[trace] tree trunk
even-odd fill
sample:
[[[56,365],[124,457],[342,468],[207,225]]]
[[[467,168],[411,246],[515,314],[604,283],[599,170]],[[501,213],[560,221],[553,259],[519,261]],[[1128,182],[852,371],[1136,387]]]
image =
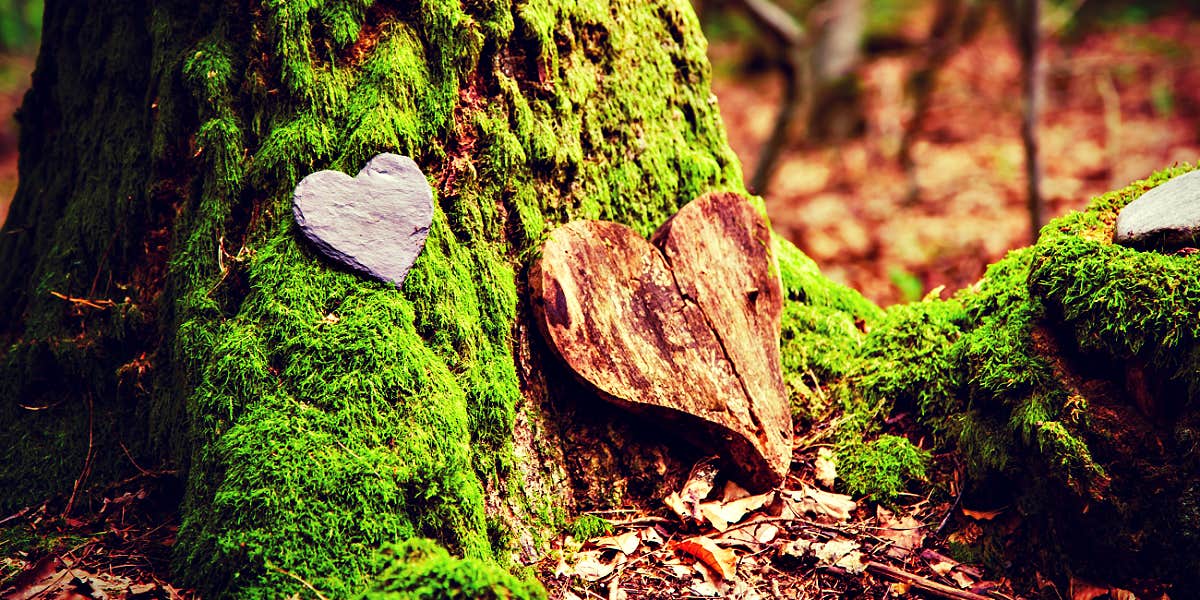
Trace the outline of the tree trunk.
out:
[[[0,511],[56,494],[82,499],[86,488],[147,468],[179,470],[187,488],[176,556],[178,572],[207,596],[277,596],[306,591],[288,572],[332,596],[351,596],[369,587],[390,554],[385,545],[412,538],[433,538],[477,568],[537,557],[543,540],[576,507],[650,496],[671,483],[648,467],[672,445],[649,427],[592,402],[553,362],[529,326],[523,269],[548,228],[574,218],[603,218],[649,232],[703,190],[740,187],[741,169],[727,145],[711,93],[704,40],[687,2],[382,2],[334,0],[301,3],[47,2],[43,46],[32,88],[21,111],[21,183],[0,242],[1,358]],[[428,242],[402,290],[332,267],[299,241],[289,208],[293,187],[309,172],[327,168],[353,173],[380,151],[413,156],[435,189],[435,216]]]

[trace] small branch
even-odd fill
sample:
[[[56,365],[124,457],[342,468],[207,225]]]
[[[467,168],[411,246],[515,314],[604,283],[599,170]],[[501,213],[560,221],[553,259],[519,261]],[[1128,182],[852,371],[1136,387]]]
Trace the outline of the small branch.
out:
[[[995,600],[990,597],[959,589],[910,573],[889,565],[872,561],[867,563],[866,570],[873,574],[893,581],[906,583],[917,589],[941,598],[945,598],[957,600]]]
[[[61,299],[76,305],[80,305],[100,310],[104,310],[115,307],[116,303],[110,300],[105,299],[99,300],[91,300],[83,298],[77,298],[65,295],[55,291],[50,291],[50,295]]]
[[[319,600],[330,600],[311,584],[299,576],[295,574],[274,565],[268,562],[267,564],[268,568],[276,572],[284,575],[293,579],[301,584],[310,591],[316,595]]]
[[[69,500],[62,514],[63,517],[69,517],[79,492],[85,484],[87,479],[90,475],[94,458],[94,404],[91,393],[85,394],[88,413],[88,446],[83,468],[73,487]]]

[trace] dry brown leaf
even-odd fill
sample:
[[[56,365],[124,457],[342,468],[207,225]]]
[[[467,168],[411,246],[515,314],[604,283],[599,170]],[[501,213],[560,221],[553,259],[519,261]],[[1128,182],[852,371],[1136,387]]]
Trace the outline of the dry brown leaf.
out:
[[[1100,586],[1071,576],[1070,581],[1069,593],[1071,600],[1092,600],[1109,593],[1109,588],[1105,586]]]
[[[633,554],[637,549],[641,541],[639,534],[635,531],[630,531],[614,536],[609,536],[598,538],[592,541],[598,548],[604,548],[616,550],[624,554],[629,555]]]
[[[627,559],[623,553],[600,550],[582,552],[578,554],[579,559],[574,566],[574,573],[589,582],[594,582],[609,576],[619,566],[623,565]],[[612,558],[605,561],[604,554],[613,554]]]
[[[949,577],[962,589],[969,589],[978,582],[965,572],[961,570],[956,569],[949,572]]]
[[[732,524],[738,523],[750,512],[761,508],[775,499],[774,491],[752,496],[746,495],[727,502],[708,502],[700,504],[700,511],[709,522],[719,531],[724,531]]]
[[[852,512],[857,508],[857,503],[848,496],[824,491],[802,484],[802,489],[797,491],[783,491],[784,496],[790,501],[788,507],[797,517],[807,514],[812,514],[820,516],[827,516],[840,521],[848,521],[851,517]]]
[[[760,523],[756,525],[744,526],[727,531],[716,540],[723,545],[742,545],[752,549],[756,549],[773,541],[778,535],[780,528],[771,523]]]
[[[982,521],[989,521],[994,519],[1005,511],[1003,508],[990,511],[978,511],[962,508],[961,510],[964,515],[975,520]]]
[[[880,506],[877,510],[876,521],[881,528],[878,532],[879,536],[892,542],[894,547],[902,550],[901,554],[906,555],[921,547],[925,538],[924,525],[909,515],[898,517],[892,512]]]
[[[833,489],[836,477],[836,459],[831,449],[822,447],[818,451],[818,455],[814,462],[814,475],[818,483],[823,487],[827,489]]]
[[[859,550],[860,545],[852,540],[842,539],[835,539],[825,543],[816,543],[811,545],[809,550],[817,559],[819,565],[840,567],[852,574],[860,574],[866,570],[866,562],[864,554]]]
[[[908,582],[894,582],[888,585],[892,593],[898,595],[902,596],[907,594],[910,590],[911,586]]]
[[[736,576],[737,564],[737,558],[733,551],[721,547],[712,539],[702,536],[698,536],[681,541],[675,548],[696,558],[714,571],[722,578],[727,580],[732,579]]]

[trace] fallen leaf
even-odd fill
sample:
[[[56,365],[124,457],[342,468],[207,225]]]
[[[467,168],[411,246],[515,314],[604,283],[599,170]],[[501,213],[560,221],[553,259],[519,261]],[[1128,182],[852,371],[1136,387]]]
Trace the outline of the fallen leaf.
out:
[[[1070,580],[1069,593],[1071,600],[1091,600],[1109,593],[1109,587],[1101,586],[1071,576]]]
[[[810,546],[810,551],[817,559],[819,566],[834,566],[842,568],[852,574],[858,575],[866,570],[866,562],[863,553],[859,550],[860,545],[852,540],[840,539],[835,539],[822,544],[814,544]]]
[[[784,495],[789,500],[788,507],[796,518],[810,513],[819,516],[827,516],[840,521],[848,521],[851,517],[852,512],[857,508],[857,503],[846,495],[827,492],[802,484],[802,489],[797,491],[785,491]]]
[[[911,585],[907,582],[894,582],[888,585],[892,593],[898,595],[906,595],[910,590]]]
[[[818,455],[814,462],[815,477],[817,481],[823,487],[827,489],[833,489],[836,477],[836,459],[831,449],[822,447],[818,451]]]
[[[752,496],[748,495],[726,502],[708,502],[700,504],[700,511],[713,527],[723,532],[732,524],[738,523],[750,512],[756,510],[773,501],[775,497],[774,491]]]
[[[733,551],[723,548],[710,538],[702,536],[698,536],[681,541],[675,548],[696,558],[710,568],[725,580],[733,579],[736,575],[737,565],[737,558]]]
[[[641,541],[639,534],[635,531],[629,531],[616,536],[607,536],[596,539],[592,541],[598,548],[604,548],[616,550],[624,554],[629,555],[633,554],[637,549]]]
[[[903,558],[921,546],[925,540],[924,525],[909,515],[898,517],[892,512],[880,506],[877,510],[876,521],[881,528],[878,532],[879,536],[892,542],[893,546],[901,551],[897,558]]]
[[[594,582],[609,576],[619,566],[624,564],[627,560],[624,554],[618,552],[614,553],[610,551],[598,550],[578,553],[579,560],[574,567],[574,573],[587,581]],[[612,558],[605,560],[604,554],[611,554]]]
[[[978,521],[989,521],[994,519],[1005,511],[1003,508],[990,511],[978,511],[962,508],[961,511],[963,515]]]

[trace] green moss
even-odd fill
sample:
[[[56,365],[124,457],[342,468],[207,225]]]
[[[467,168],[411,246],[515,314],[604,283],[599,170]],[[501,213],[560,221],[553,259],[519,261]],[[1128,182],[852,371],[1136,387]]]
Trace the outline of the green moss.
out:
[[[814,421],[831,407],[823,388],[834,385],[855,368],[866,330],[882,315],[882,311],[855,291],[823,277],[816,264],[788,241],[775,237],[773,241],[775,255],[778,261],[785,297],[781,323],[781,355],[784,377],[789,389],[794,416],[801,421]]]
[[[586,540],[601,536],[610,534],[612,531],[612,526],[605,520],[595,516],[586,514],[577,518],[565,527],[565,532],[577,540]]]
[[[1146,363],[1155,374],[1184,384],[1189,402],[1200,393],[1200,314],[1194,309],[1200,302],[1200,278],[1197,274],[1194,257],[1139,251],[1111,243],[1118,211],[1149,188],[1195,168],[1181,165],[1092,200],[1087,210],[1059,218],[1045,228],[1038,243],[1030,277],[1030,290],[1072,328],[1072,337],[1081,351],[1123,361],[1135,358]]]
[[[546,598],[546,594],[536,580],[522,580],[495,566],[485,562],[452,558],[441,546],[429,540],[413,539],[385,550],[383,570],[374,577],[372,588],[360,597],[375,600],[406,600],[456,598],[490,600],[522,600]]]
[[[304,591],[289,573],[336,597],[369,587],[422,597],[421,579],[456,578],[449,588],[481,591],[473,574],[507,554],[508,536],[485,508],[499,490],[521,495],[511,432],[521,394],[511,340],[518,304],[516,260],[532,251],[550,224],[581,216],[616,219],[647,232],[702,190],[736,184],[741,179],[708,96],[705,51],[689,10],[671,4],[618,8],[527,2],[512,13],[434,4],[380,29],[371,52],[351,64],[336,57],[365,32],[359,3],[268,4],[250,32],[277,61],[225,71],[235,60],[210,55],[246,42],[230,32],[202,42],[184,67],[198,106],[197,144],[206,158],[186,240],[172,261],[172,276],[177,285],[175,354],[187,360],[181,391],[187,394],[191,471],[176,565],[210,595],[273,596],[280,590]],[[332,268],[299,243],[287,217],[291,190],[304,174],[323,167],[352,172],[382,150],[409,154],[426,168],[437,191],[435,218],[424,250],[400,291]],[[371,569],[385,541],[433,538],[467,563],[421,545],[431,567],[398,567],[381,577]],[[233,231],[231,214],[252,198],[261,217],[244,235],[247,259],[214,264],[221,238]],[[213,93],[227,88],[247,95],[236,102]],[[317,21],[327,27],[325,37],[313,37]],[[242,31],[231,21],[217,32]]]
[[[929,453],[914,446],[907,438],[891,435],[883,435],[868,443],[851,445],[837,453],[838,475],[850,495],[865,496],[872,500],[888,503],[893,501],[905,490],[908,480],[925,480]]]

